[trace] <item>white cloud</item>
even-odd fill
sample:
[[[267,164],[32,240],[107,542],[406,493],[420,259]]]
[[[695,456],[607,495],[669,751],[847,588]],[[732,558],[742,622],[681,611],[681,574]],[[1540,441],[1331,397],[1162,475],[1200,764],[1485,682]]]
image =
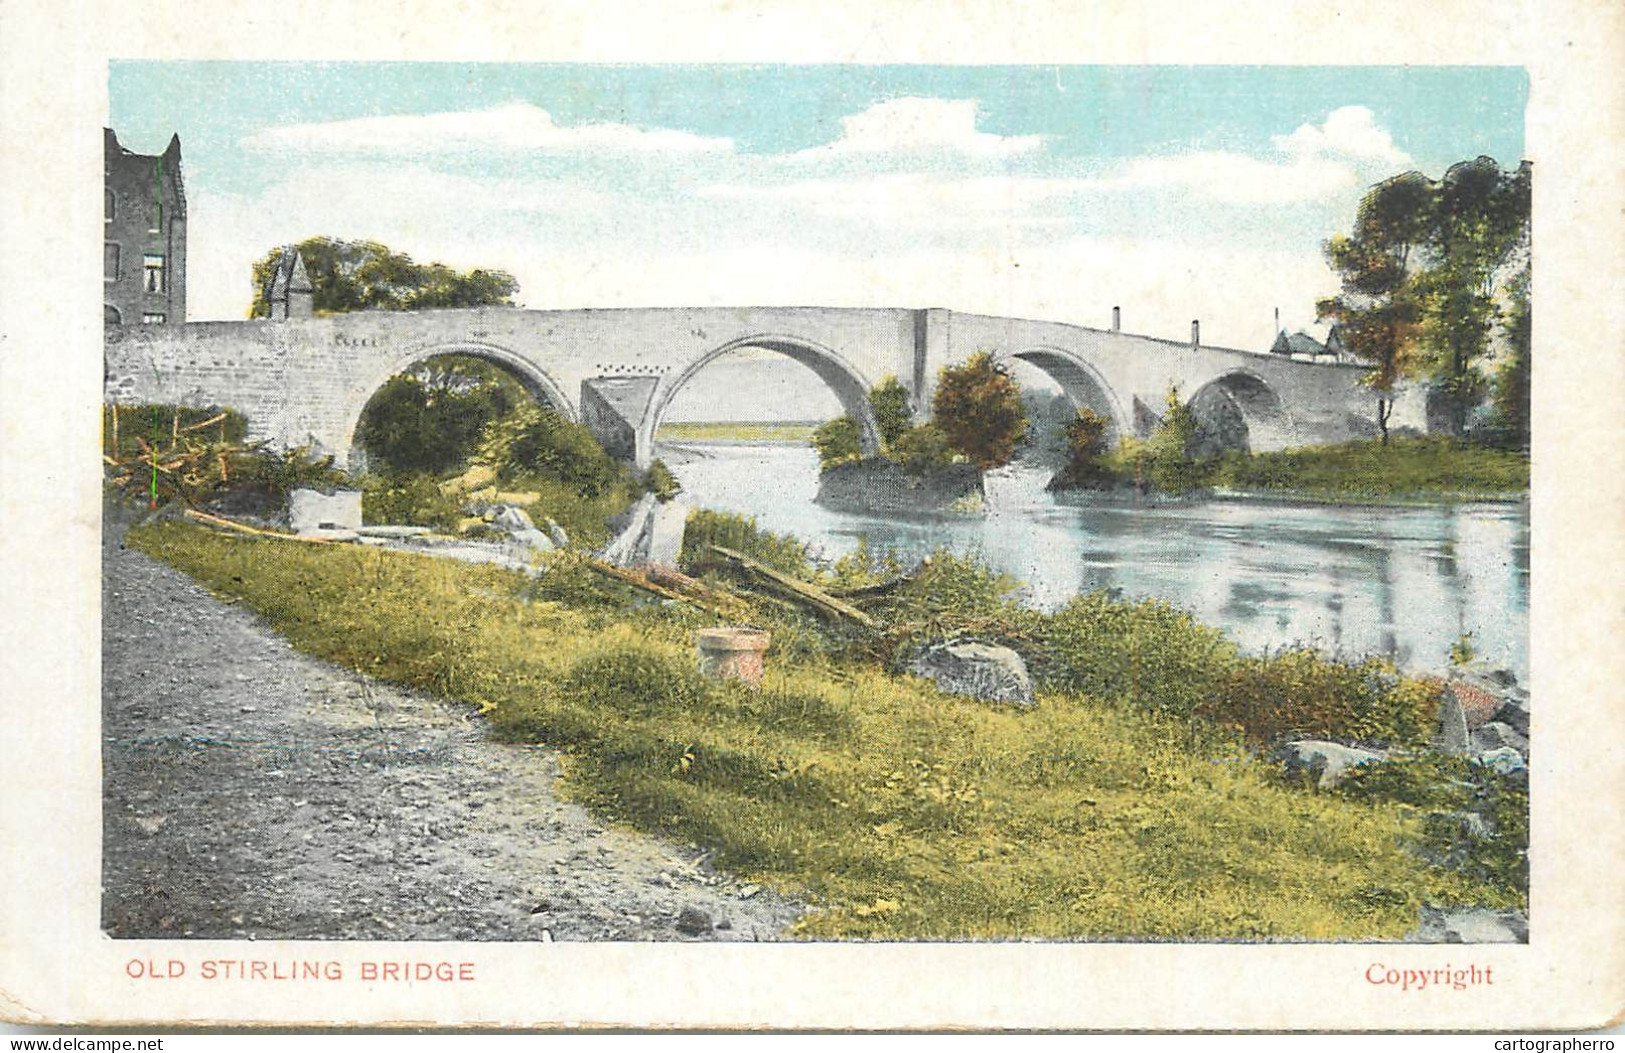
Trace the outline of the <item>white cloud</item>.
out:
[[[527,102],[514,102],[483,110],[358,118],[349,120],[267,127],[241,140],[244,147],[264,151],[372,155],[413,155],[466,152],[470,150],[678,154],[717,153],[733,150],[733,140],[668,129],[642,129],[623,124],[597,123],[569,127],[558,125],[547,111]]]
[[[1350,105],[1332,111],[1320,127],[1305,123],[1288,135],[1274,136],[1272,140],[1276,148],[1294,158],[1309,158],[1331,156],[1395,165],[1408,164],[1412,158],[1394,143],[1390,133],[1376,124],[1372,113],[1366,106]]]
[[[1066,220],[1043,206],[1090,188],[1088,182],[1063,178],[1021,177],[982,177],[946,178],[916,173],[895,173],[872,176],[810,180],[778,184],[710,184],[697,191],[702,198],[764,203],[804,208],[822,217],[891,226],[947,228],[1055,225]]]
[[[977,158],[1004,158],[1035,151],[1043,144],[1043,136],[1002,136],[977,130],[978,103],[974,100],[951,100],[916,97],[902,97],[877,103],[862,112],[841,118],[842,136],[827,144],[792,154],[798,161],[851,156],[908,156],[926,154],[949,154]]]
[[[1209,200],[1234,204],[1260,205],[1312,201],[1328,198],[1355,185],[1358,174],[1347,164],[1316,157],[1302,157],[1281,163],[1232,152],[1214,151],[1135,159],[1100,184],[1104,188],[1120,190],[1174,189],[1188,192]]]

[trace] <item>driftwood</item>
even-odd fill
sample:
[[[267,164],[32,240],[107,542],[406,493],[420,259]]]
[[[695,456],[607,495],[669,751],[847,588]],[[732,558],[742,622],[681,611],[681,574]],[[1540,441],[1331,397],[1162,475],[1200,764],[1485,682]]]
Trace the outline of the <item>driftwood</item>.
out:
[[[867,585],[828,590],[831,595],[844,599],[885,597],[913,580],[911,576],[903,575],[891,579]]]
[[[622,568],[598,559],[589,559],[586,564],[591,569],[602,575],[658,597],[686,602],[695,602],[689,597],[653,581],[647,576],[632,570]]]
[[[874,629],[878,626],[869,615],[822,590],[765,565],[742,553],[721,546],[711,545],[711,550],[753,574],[792,594],[792,598],[798,599],[821,613],[853,621],[867,628]]]
[[[224,528],[255,536],[280,540],[319,544],[330,544],[334,543],[331,539],[273,532],[254,527],[229,519],[187,508],[184,513],[189,518],[213,526]]]
[[[729,591],[715,587],[671,568],[656,564],[641,568],[647,577],[654,582],[696,598],[722,613],[722,609],[727,609],[740,616],[748,616],[750,612],[749,604],[741,597]]]
[[[736,618],[750,615],[750,608],[741,598],[714,588],[673,570],[655,565],[648,565],[635,569],[622,568],[598,559],[587,560],[589,568],[605,576],[644,592],[666,599],[687,603],[722,617]]]

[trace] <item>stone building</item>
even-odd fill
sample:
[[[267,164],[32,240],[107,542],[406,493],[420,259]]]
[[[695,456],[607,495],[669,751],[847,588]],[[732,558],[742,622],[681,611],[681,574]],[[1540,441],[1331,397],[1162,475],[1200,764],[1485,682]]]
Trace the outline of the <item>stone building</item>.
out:
[[[113,130],[104,128],[104,325],[176,323],[185,322],[186,207],[179,138],[174,135],[161,156],[135,154],[120,145]]]

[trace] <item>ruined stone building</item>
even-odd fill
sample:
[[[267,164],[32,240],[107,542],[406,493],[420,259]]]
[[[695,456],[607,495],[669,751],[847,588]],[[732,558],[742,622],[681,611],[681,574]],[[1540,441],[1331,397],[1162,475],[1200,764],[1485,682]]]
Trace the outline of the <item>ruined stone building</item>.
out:
[[[176,323],[185,322],[186,208],[179,136],[173,136],[161,156],[135,154],[120,145],[113,130],[104,128],[104,325]]]

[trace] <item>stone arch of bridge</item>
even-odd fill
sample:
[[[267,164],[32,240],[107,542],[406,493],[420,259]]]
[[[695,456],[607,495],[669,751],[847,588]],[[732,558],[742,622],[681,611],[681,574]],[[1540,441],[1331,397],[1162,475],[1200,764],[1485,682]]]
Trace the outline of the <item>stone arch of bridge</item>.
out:
[[[573,421],[578,419],[577,408],[557,382],[531,358],[503,346],[476,341],[449,340],[415,346],[389,358],[355,388],[356,395],[346,407],[341,450],[353,452],[356,432],[367,405],[389,380],[430,358],[446,355],[457,355],[480,359],[496,365],[515,379],[531,397]]]
[[[1132,434],[1132,420],[1121,399],[1097,368],[1074,352],[1051,346],[1034,346],[1001,353],[994,357],[995,367],[1013,360],[1021,360],[1039,368],[1060,386],[1064,394],[1076,409],[1087,408],[1108,419],[1109,425],[1105,439],[1114,447],[1119,436]]]
[[[1202,385],[1187,401],[1205,433],[1203,443],[1209,453],[1235,449],[1246,451],[1257,445],[1258,432],[1268,430],[1283,431],[1291,426],[1291,419],[1284,401],[1274,386],[1254,371],[1239,368],[1229,370]]]
[[[866,458],[877,455],[881,448],[879,430],[867,397],[871,384],[849,361],[832,349],[805,338],[784,334],[757,334],[736,339],[704,353],[660,385],[639,428],[638,443],[642,462],[652,457],[654,438],[665,413],[676,394],[706,366],[731,353],[747,349],[759,349],[779,353],[808,368],[832,390],[848,416],[859,422],[860,450]]]

